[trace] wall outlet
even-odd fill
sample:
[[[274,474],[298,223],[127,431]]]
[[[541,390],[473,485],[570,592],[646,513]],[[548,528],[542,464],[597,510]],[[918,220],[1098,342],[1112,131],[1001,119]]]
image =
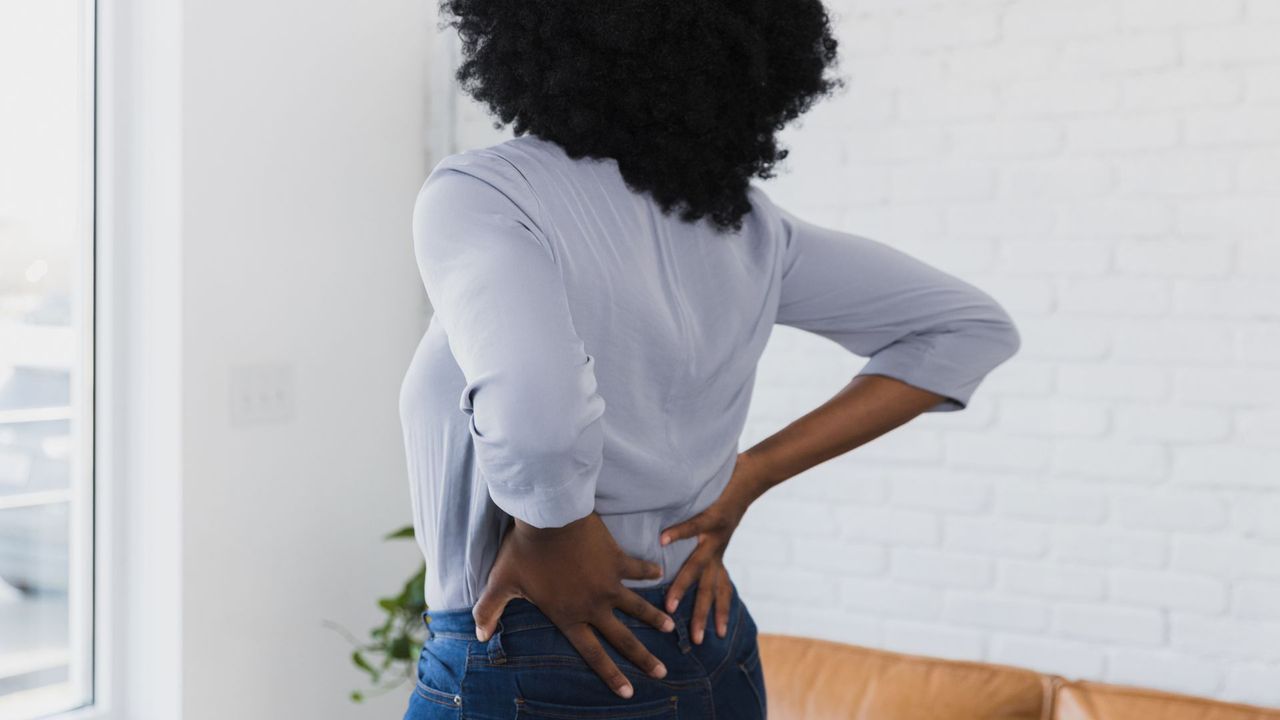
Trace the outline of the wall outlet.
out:
[[[293,419],[295,412],[294,366],[290,365],[265,365],[233,365],[230,372],[230,422],[232,426],[245,426],[287,423]]]

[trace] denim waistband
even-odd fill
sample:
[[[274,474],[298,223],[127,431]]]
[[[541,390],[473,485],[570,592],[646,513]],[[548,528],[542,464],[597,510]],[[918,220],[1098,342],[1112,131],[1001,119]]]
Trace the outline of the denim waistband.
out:
[[[458,639],[475,640],[475,622],[471,609],[458,609],[438,612],[427,611],[422,614],[430,635]],[[500,632],[508,634],[525,630],[545,628],[555,626],[534,604],[522,599],[514,599],[508,603],[500,619]],[[678,625],[686,624],[691,615],[697,588],[696,584],[686,591],[675,612],[668,613]],[[636,593],[656,607],[665,611],[665,598],[670,584],[634,589]],[[644,621],[615,610],[615,614],[628,626],[648,626]],[[736,587],[732,602],[738,603]]]

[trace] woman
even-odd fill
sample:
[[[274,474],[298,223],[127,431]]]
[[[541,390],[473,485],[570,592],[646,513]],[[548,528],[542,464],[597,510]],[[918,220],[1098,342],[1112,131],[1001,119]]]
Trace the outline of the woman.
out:
[[[445,0],[444,9],[463,39],[462,85],[518,135],[512,141],[447,157],[436,166],[421,191],[414,214],[415,249],[435,315],[407,373],[401,399],[418,540],[428,562],[429,632],[407,718],[759,718],[766,710],[754,625],[721,563],[725,548],[747,508],[770,487],[929,411],[961,409],[986,373],[1015,352],[1018,334],[1001,308],[981,291],[871,240],[814,226],[775,206],[751,179],[768,176],[784,155],[775,133],[832,90],[836,44],[820,0]],[[830,400],[757,446],[738,452],[757,361],[777,322],[823,335],[870,362]]]

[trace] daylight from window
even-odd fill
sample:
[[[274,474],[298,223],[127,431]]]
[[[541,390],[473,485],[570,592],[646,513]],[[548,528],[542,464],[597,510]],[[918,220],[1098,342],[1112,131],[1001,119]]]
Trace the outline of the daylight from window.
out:
[[[91,702],[92,615],[91,387],[92,207],[92,6],[80,0],[0,0],[0,720],[27,720]]]

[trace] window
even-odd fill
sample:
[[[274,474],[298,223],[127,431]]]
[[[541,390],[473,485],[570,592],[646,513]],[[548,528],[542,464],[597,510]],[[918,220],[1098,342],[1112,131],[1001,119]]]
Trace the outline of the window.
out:
[[[0,0],[0,719],[26,720],[90,704],[93,698],[93,549],[92,438],[94,14],[92,0]]]

